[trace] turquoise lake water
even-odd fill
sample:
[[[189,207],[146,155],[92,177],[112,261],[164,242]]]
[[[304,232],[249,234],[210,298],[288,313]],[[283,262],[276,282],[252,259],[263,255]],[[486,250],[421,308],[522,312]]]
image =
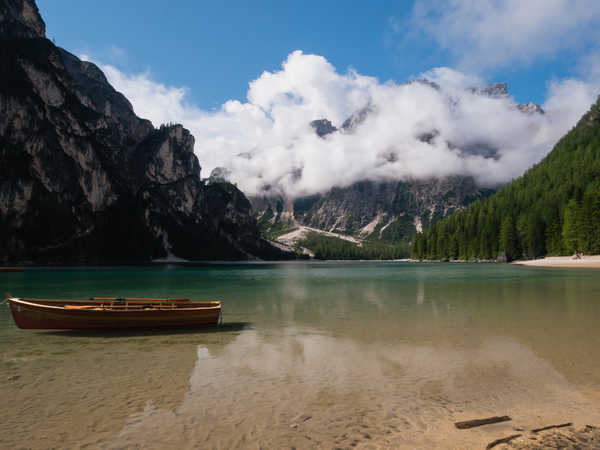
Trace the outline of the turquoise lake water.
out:
[[[555,422],[600,423],[600,270],[530,268],[499,264],[426,264],[394,262],[305,263],[190,264],[119,267],[31,268],[22,273],[0,273],[0,288],[16,296],[45,298],[134,297],[172,297],[222,301],[224,326],[219,329],[143,331],[100,333],[29,331],[16,329],[7,306],[0,307],[0,395],[3,405],[0,439],[1,448],[149,448],[432,448],[476,448],[519,427],[534,427]],[[467,432],[454,429],[454,421],[507,413],[513,421]]]

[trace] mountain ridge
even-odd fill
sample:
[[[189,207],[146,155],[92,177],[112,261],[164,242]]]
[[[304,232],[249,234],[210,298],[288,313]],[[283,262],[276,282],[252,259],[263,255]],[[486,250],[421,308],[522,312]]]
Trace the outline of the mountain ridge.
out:
[[[172,256],[187,259],[219,259],[278,258],[286,256],[261,238],[248,201],[238,189],[227,183],[201,181],[200,166],[193,150],[194,138],[182,125],[168,125],[155,129],[149,121],[136,116],[130,102],[110,85],[99,68],[57,47],[45,37],[45,25],[34,2],[30,0],[0,1],[0,108],[3,112],[0,122],[0,231],[5,237],[0,244],[0,262],[72,263],[144,261]]]

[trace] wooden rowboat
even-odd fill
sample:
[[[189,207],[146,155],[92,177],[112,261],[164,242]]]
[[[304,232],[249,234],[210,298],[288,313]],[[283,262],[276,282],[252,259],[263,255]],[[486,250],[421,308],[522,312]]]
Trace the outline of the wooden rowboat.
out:
[[[221,323],[221,301],[197,302],[186,299],[115,298],[94,298],[87,300],[55,300],[8,297],[7,298],[16,326],[25,329],[110,329],[172,327],[190,327],[204,325],[216,325]]]

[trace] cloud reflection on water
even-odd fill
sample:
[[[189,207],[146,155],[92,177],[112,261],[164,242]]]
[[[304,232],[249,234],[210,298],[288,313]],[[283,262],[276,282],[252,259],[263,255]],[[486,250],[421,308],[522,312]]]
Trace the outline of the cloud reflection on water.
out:
[[[134,443],[149,446],[170,436],[168,441],[181,447],[197,441],[212,447],[244,447],[250,442],[267,447],[289,445],[306,446],[310,443],[296,431],[298,416],[311,416],[301,427],[324,446],[348,446],[349,430],[369,430],[372,442],[387,445],[405,445],[408,441],[424,446],[441,430],[452,433],[448,426],[462,418],[509,413],[515,420],[514,425],[535,426],[542,420],[574,420],[600,416],[600,410],[583,397],[572,384],[546,361],[533,353],[531,349],[512,339],[498,336],[478,342],[467,348],[437,341],[431,345],[368,343],[359,339],[332,336],[302,328],[289,327],[278,333],[263,333],[258,330],[247,330],[214,354],[202,345],[198,347],[196,363],[190,377],[190,389],[179,406],[172,410],[155,411],[149,408],[127,422],[115,444],[121,445]]]

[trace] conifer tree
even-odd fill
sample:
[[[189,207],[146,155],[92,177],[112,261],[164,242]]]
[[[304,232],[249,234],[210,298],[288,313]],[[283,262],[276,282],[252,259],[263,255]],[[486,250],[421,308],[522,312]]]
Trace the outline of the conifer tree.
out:
[[[579,208],[575,199],[571,199],[567,204],[565,210],[562,231],[563,240],[566,251],[570,253],[578,252],[580,250],[579,245],[579,232],[577,224],[579,215],[578,212]]]
[[[514,259],[518,258],[518,248],[517,233],[515,224],[514,220],[512,216],[506,216],[502,222],[500,233],[500,240],[499,247],[500,251],[505,253],[508,262]]]

